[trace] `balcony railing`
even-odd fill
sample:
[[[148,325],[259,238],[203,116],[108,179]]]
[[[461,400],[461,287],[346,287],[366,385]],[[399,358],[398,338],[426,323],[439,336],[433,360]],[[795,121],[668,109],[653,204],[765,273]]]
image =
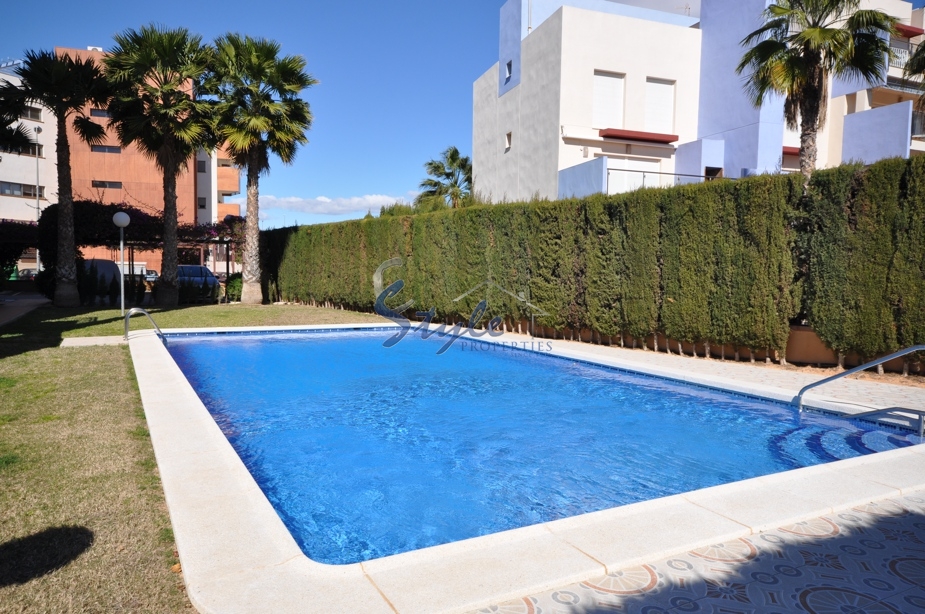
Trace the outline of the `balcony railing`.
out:
[[[681,174],[677,174],[649,171],[622,169],[608,169],[608,178],[607,193],[613,194],[633,191],[641,188],[664,187],[670,187],[684,184],[697,183],[719,179],[723,177]]]
[[[911,53],[910,48],[891,46],[891,50],[893,55],[890,60],[890,66],[895,68],[904,69],[909,60]]]

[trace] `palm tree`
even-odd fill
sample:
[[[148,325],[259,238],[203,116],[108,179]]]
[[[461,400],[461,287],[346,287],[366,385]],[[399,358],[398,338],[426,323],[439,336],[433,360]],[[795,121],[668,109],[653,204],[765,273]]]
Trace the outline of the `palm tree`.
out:
[[[109,94],[108,84],[100,68],[92,59],[73,58],[66,54],[59,57],[50,51],[28,51],[23,63],[13,71],[22,82],[17,86],[5,80],[0,87],[0,107],[22,105],[30,101],[40,104],[50,110],[57,120],[56,149],[58,176],[58,246],[55,267],[55,282],[54,302],[57,307],[77,307],[80,303],[76,280],[76,251],[74,231],[73,199],[69,144],[67,131],[68,119],[81,139],[90,144],[99,144],[105,140],[105,129],[83,113],[87,105],[105,104]]]
[[[471,194],[472,188],[472,165],[469,156],[462,156],[456,146],[450,146],[443,152],[440,160],[429,160],[424,166],[428,177],[421,182],[419,186],[423,191],[415,198],[415,205],[420,208],[427,206],[428,201],[432,202],[438,199],[455,208],[459,207],[460,202]]]
[[[913,81],[912,85],[917,87],[923,91],[916,103],[916,107],[919,112],[925,109],[925,78],[925,49],[925,45],[919,44],[915,49],[910,56],[904,68],[904,79]]]
[[[157,304],[164,306],[175,306],[178,301],[177,273],[178,259],[176,178],[200,148],[212,148],[214,141],[211,125],[212,104],[196,97],[195,90],[206,71],[212,56],[211,49],[203,45],[199,36],[190,34],[185,28],[169,29],[149,24],[137,31],[129,29],[115,37],[116,46],[105,59],[106,74],[115,89],[109,108],[111,122],[123,147],[134,143],[145,156],[154,161],[163,174],[164,208],[164,224],[162,274],[158,279]]]
[[[784,112],[788,128],[801,130],[800,165],[805,187],[816,165],[818,131],[824,127],[829,96],[829,78],[833,76],[864,80],[872,86],[884,77],[890,52],[889,36],[898,20],[879,10],[859,10],[860,0],[779,0],[764,11],[764,25],[750,34],[742,41],[742,45],[749,48],[737,67],[737,73],[749,72],[746,90],[754,105],[759,108],[770,94],[785,95]]]
[[[306,130],[310,129],[313,118],[308,104],[298,96],[304,90],[318,82],[305,72],[306,61],[298,56],[279,57],[280,45],[274,41],[230,33],[216,39],[214,63],[208,77],[203,84],[203,92],[216,96],[215,129],[234,163],[246,171],[246,193],[247,203],[245,227],[242,303],[259,305],[262,301],[259,243],[259,175],[270,172],[269,154],[274,153],[284,164],[292,164],[298,145],[307,143]]]
[[[17,100],[7,100],[0,95],[0,151],[20,153],[35,143],[27,128],[22,123],[17,123],[25,109],[25,101]]]

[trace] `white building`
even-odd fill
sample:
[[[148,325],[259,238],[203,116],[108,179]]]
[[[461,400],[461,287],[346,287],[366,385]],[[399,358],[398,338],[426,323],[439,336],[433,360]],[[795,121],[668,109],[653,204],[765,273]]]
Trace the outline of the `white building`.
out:
[[[499,62],[474,83],[473,168],[476,191],[493,201],[581,196],[599,192],[618,193],[639,187],[696,181],[705,176],[736,177],[798,168],[799,135],[784,129],[782,98],[774,98],[759,109],[750,104],[735,68],[745,51],[739,41],[759,27],[767,0],[708,0],[685,2],[671,0],[508,0],[501,10]],[[879,87],[840,82],[833,83],[827,127],[819,136],[819,168],[856,160],[867,162],[893,156],[905,156],[925,148],[913,138],[912,101],[916,96],[901,80],[901,60],[922,34],[922,12],[903,0],[866,0],[865,7],[878,7],[901,20],[901,36],[890,42],[898,56]]]
[[[38,205],[43,209],[51,202],[57,202],[57,173],[55,140],[57,131],[57,120],[53,114],[39,105],[30,104],[19,122],[39,145],[19,154],[0,151],[0,219],[31,221],[37,221],[36,188],[38,184]],[[0,66],[0,79],[19,85],[20,81],[13,72],[20,62],[10,62]]]

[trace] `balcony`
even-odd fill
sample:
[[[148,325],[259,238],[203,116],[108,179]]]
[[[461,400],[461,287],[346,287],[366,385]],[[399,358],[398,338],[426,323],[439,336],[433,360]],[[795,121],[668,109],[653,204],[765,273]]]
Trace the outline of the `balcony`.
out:
[[[890,67],[897,68],[904,70],[914,50],[909,48],[912,46],[899,46],[891,45],[891,50],[894,56],[890,58]]]
[[[240,173],[238,169],[232,166],[219,166],[217,169],[217,186],[219,192],[227,194],[236,194],[240,192]]]
[[[691,175],[629,169],[620,169],[608,168],[606,194],[615,194],[628,192],[644,188],[664,188],[687,184],[704,182],[722,178],[722,174],[709,176]]]

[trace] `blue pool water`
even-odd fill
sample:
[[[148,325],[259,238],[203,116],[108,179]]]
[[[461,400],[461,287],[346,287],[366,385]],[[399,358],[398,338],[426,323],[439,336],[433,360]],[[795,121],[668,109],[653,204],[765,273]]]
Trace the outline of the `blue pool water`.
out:
[[[906,435],[808,413],[798,414],[792,408],[524,351],[476,349],[460,341],[443,355],[436,354],[446,339],[410,337],[388,350],[381,345],[391,331],[245,336],[170,337],[168,348],[307,556],[322,563],[346,564],[828,461],[909,445]]]

